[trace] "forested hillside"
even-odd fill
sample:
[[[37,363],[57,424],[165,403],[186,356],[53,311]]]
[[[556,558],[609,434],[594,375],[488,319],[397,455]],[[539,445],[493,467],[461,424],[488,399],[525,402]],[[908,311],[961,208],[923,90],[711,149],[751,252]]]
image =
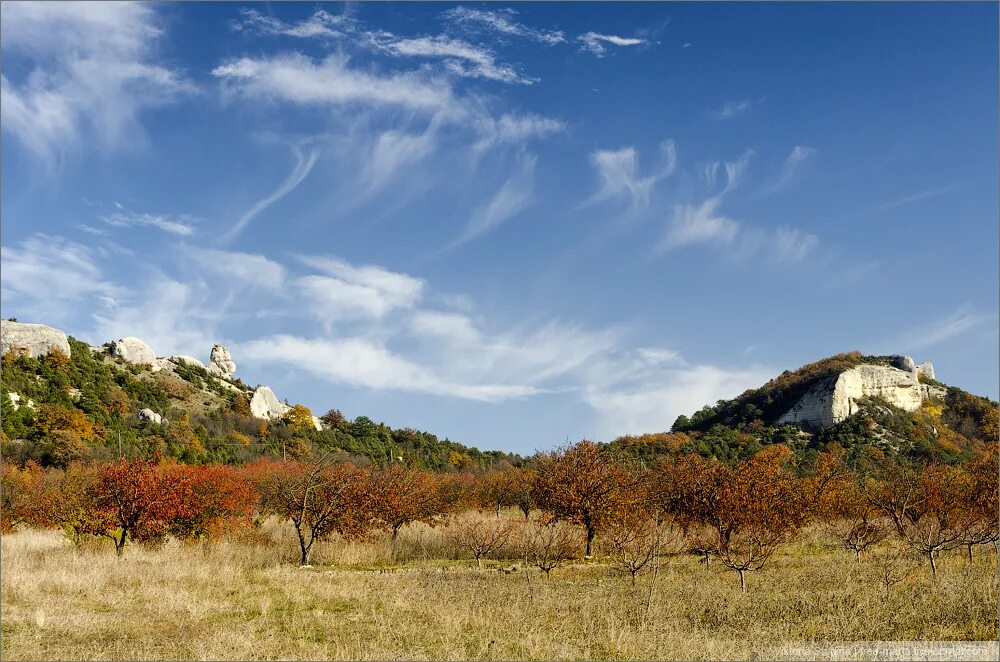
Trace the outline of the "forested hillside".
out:
[[[302,459],[333,448],[358,464],[401,462],[408,466],[437,470],[487,467],[501,463],[521,464],[519,456],[496,451],[484,451],[409,428],[395,429],[362,415],[349,421],[335,408],[320,417],[324,430],[315,430],[311,411],[296,404],[283,419],[267,421],[252,416],[246,397],[197,365],[180,364],[174,374],[156,373],[95,352],[86,344],[70,338],[71,355],[55,351],[37,359],[11,351],[2,358],[1,388],[3,455],[14,461],[35,460],[44,465],[65,466],[77,459],[110,459],[118,456],[119,450],[130,456],[147,456],[156,451],[190,464],[243,462],[262,456]],[[160,424],[138,414],[146,408],[163,415]]]

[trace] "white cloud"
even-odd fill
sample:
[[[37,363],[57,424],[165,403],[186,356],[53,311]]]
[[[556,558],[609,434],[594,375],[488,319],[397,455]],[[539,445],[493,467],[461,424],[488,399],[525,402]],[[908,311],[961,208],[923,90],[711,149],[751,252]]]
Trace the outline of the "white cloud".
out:
[[[404,168],[411,168],[425,159],[435,151],[437,145],[436,136],[437,123],[433,122],[423,133],[413,134],[393,129],[380,133],[372,145],[360,175],[361,185],[367,195],[380,189]]]
[[[938,196],[949,192],[957,188],[957,184],[952,184],[947,186],[936,188],[926,190],[884,203],[876,205],[866,210],[868,212],[877,212],[884,211],[925,199]]]
[[[141,3],[71,2],[18,2],[4,5],[2,32],[5,59],[27,58],[30,73],[21,81],[10,80],[5,73],[0,82],[3,97],[2,126],[51,167],[65,152],[91,137],[102,149],[119,149],[141,141],[144,135],[138,118],[145,109],[170,103],[195,88],[175,71],[153,62],[153,48],[162,34],[153,5]]]
[[[942,317],[920,326],[902,336],[893,342],[891,351],[909,351],[933,346],[964,335],[986,324],[992,324],[995,329],[997,322],[997,315],[979,312],[971,303],[964,303],[946,316]]]
[[[699,205],[675,205],[673,213],[666,232],[657,248],[662,251],[705,242],[731,242],[736,236],[739,230],[739,223],[716,212],[721,200],[713,196]]]
[[[577,38],[582,42],[582,50],[589,52],[597,57],[602,57],[607,53],[607,49],[606,45],[609,44],[620,47],[636,46],[644,43],[645,39],[635,38],[630,38],[613,35],[602,34],[590,31]]]
[[[811,147],[805,146],[795,146],[791,151],[785,160],[777,177],[770,185],[765,188],[765,193],[773,193],[787,186],[793,179],[804,163],[815,157],[817,150]]]
[[[533,138],[540,138],[565,131],[566,127],[563,122],[531,113],[521,115],[513,113],[506,113],[498,118],[482,115],[478,117],[476,127],[481,136],[480,140],[475,144],[474,149],[480,151],[497,144],[508,143],[522,143]]]
[[[375,265],[355,266],[336,258],[320,256],[297,255],[298,261],[324,274],[305,276],[296,280],[296,288],[304,295],[303,302],[328,330],[338,321],[361,319],[380,319],[393,310],[412,308],[421,300],[425,284],[423,280],[404,274],[391,271]]]
[[[116,210],[109,214],[100,216],[101,220],[113,227],[125,228],[130,227],[153,227],[168,233],[184,237],[189,236],[195,232],[194,224],[195,218],[188,215],[175,216],[164,214],[156,214],[131,211],[118,204]]]
[[[266,363],[277,362],[289,364],[336,383],[379,390],[395,390],[416,392],[489,402],[495,402],[538,394],[540,390],[529,386],[497,384],[462,384],[443,379],[430,370],[395,354],[383,346],[360,338],[336,339],[304,338],[287,335],[249,341],[236,346],[238,353],[248,361]]]
[[[634,434],[668,431],[679,414],[689,415],[701,408],[720,399],[734,397],[748,388],[761,385],[773,376],[774,370],[760,367],[725,369],[710,365],[686,365],[664,369],[634,385],[591,386],[585,392],[586,401],[598,413],[598,436],[609,438],[625,434]]]
[[[203,271],[258,288],[273,290],[279,290],[283,287],[286,275],[284,266],[262,255],[249,253],[199,248],[188,249],[187,254]]]
[[[480,78],[502,82],[530,85],[538,80],[520,74],[512,66],[498,63],[493,52],[485,48],[473,45],[465,41],[445,36],[427,36],[411,38],[400,38],[387,31],[366,33],[371,44],[383,52],[399,57],[443,58],[448,70],[457,75],[465,77]]]
[[[510,9],[488,10],[472,9],[460,6],[441,13],[445,19],[457,25],[476,30],[488,30],[504,35],[526,39],[549,45],[563,43],[567,40],[561,31],[548,31],[531,28],[512,20],[517,11]]]
[[[748,150],[740,158],[734,161],[708,163],[704,168],[704,175],[708,189],[713,191],[717,184],[717,180],[720,167],[725,171],[726,177],[726,183],[724,188],[719,195],[725,195],[731,192],[740,184],[748,166],[750,160],[754,153],[753,150]]]
[[[373,72],[350,68],[347,56],[343,54],[332,54],[319,61],[297,53],[258,58],[242,57],[218,66],[211,72],[214,76],[245,95],[267,99],[274,98],[305,105],[327,104],[331,105],[358,104],[395,107],[420,111],[437,111],[452,109],[454,102],[450,86],[444,81],[434,79],[420,72],[406,72],[381,76]]]
[[[94,299],[110,300],[120,295],[120,289],[105,277],[93,250],[83,245],[58,237],[38,233],[30,236],[16,246],[4,246],[0,255],[2,259],[2,292],[5,305],[13,304],[21,312],[22,321],[36,321],[46,323],[57,323],[67,318],[72,307],[85,305]]]
[[[743,100],[727,102],[717,109],[710,111],[712,115],[720,119],[729,119],[747,112],[753,105],[753,101],[749,99],[743,99]]]
[[[777,261],[793,263],[801,261],[815,249],[819,241],[816,235],[802,232],[796,229],[781,225],[774,233],[773,246],[774,256]]]
[[[667,140],[660,145],[662,164],[659,169],[644,177],[639,175],[638,152],[632,147],[627,147],[616,150],[598,150],[590,154],[591,162],[597,170],[602,181],[601,188],[584,204],[591,204],[624,195],[630,196],[634,210],[648,207],[652,189],[660,181],[673,174],[676,169],[677,159],[675,141]]]
[[[233,26],[236,30],[265,35],[294,37],[299,38],[334,38],[344,36],[343,28],[351,28],[353,21],[345,15],[333,15],[322,9],[318,9],[308,18],[296,23],[288,23],[271,16],[265,16],[253,9],[245,8],[241,10],[244,20],[234,22]]]
[[[449,248],[456,247],[492,230],[523,211],[532,201],[534,189],[534,176],[536,161],[533,155],[527,155],[522,158],[518,169],[492,197],[489,201],[474,210],[461,236],[452,243]]]
[[[235,238],[257,215],[289,194],[309,175],[319,155],[319,149],[313,149],[305,154],[296,148],[294,152],[296,159],[296,163],[293,169],[276,190],[253,205],[233,226],[223,237],[226,241]]]

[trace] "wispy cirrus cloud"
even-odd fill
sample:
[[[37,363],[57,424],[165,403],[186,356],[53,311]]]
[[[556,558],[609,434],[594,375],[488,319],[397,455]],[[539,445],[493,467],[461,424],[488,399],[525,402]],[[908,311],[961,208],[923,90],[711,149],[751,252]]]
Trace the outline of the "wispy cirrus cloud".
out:
[[[934,346],[962,336],[990,325],[995,329],[999,318],[996,313],[986,313],[979,310],[972,304],[967,302],[957,307],[950,313],[932,320],[913,329],[896,338],[891,344],[893,351],[909,351]]]
[[[442,17],[447,21],[459,26],[476,31],[490,31],[503,35],[525,39],[548,45],[553,45],[567,42],[564,33],[560,31],[539,30],[517,22],[514,18],[518,14],[515,10],[508,8],[493,10],[476,9],[460,6],[448,10],[442,13]]]
[[[489,200],[474,210],[461,235],[444,250],[450,250],[491,231],[503,223],[513,218],[526,209],[533,199],[536,159],[533,155],[527,154],[521,157],[517,169]]]
[[[449,71],[461,77],[480,78],[507,83],[529,85],[535,83],[538,79],[526,76],[518,72],[513,66],[497,62],[495,54],[489,49],[471,44],[463,40],[441,35],[410,38],[401,38],[387,32],[366,33],[369,41],[377,48],[383,52],[399,57],[441,58]]]
[[[20,2],[5,4],[1,33],[7,67],[0,81],[3,103],[0,112],[3,128],[51,168],[70,150],[79,148],[88,137],[104,150],[116,150],[143,143],[144,134],[139,118],[145,110],[173,103],[196,88],[177,71],[156,62],[155,46],[163,34],[154,6],[140,3],[68,2]],[[18,69],[10,63],[24,61],[26,74],[13,81],[8,75]]]
[[[788,186],[795,178],[805,164],[815,158],[817,154],[817,150],[813,147],[797,145],[791,151],[784,161],[778,174],[772,182],[764,187],[763,192],[767,194],[776,192]]]
[[[656,247],[656,251],[661,252],[701,243],[710,242],[730,243],[734,239],[739,231],[739,223],[719,213],[718,208],[721,202],[720,197],[712,197],[697,205],[683,204],[674,206],[673,213],[664,235]]]
[[[726,102],[718,108],[708,111],[711,115],[719,119],[730,119],[746,113],[751,109],[755,102],[750,99],[744,99]]]
[[[292,170],[283,182],[272,193],[258,201],[246,212],[237,221],[223,237],[224,241],[232,240],[242,232],[253,219],[266,209],[282,199],[294,190],[309,175],[319,156],[319,151],[316,147],[305,153],[295,147],[294,152],[296,159],[296,163]]]
[[[179,215],[159,214],[144,212],[137,212],[126,209],[122,204],[116,202],[114,211],[108,214],[100,216],[101,220],[109,226],[120,228],[139,227],[152,227],[177,236],[186,237],[194,234],[197,218],[185,214]]]
[[[875,205],[865,210],[868,213],[885,211],[926,199],[939,196],[952,191],[958,188],[958,184],[951,184],[946,186],[933,188],[922,191],[883,203]]]
[[[242,19],[232,23],[233,30],[270,36],[282,36],[300,38],[324,38],[329,39],[345,36],[345,30],[350,30],[355,24],[347,14],[334,15],[322,9],[318,9],[306,19],[293,23],[286,22],[272,16],[266,16],[251,8],[241,9]]]
[[[646,40],[641,38],[625,37],[599,33],[591,31],[582,35],[577,39],[582,43],[581,50],[588,52],[599,58],[604,57],[608,51],[608,45],[619,47],[624,47],[635,46],[643,44]]]
[[[452,108],[455,102],[450,85],[418,71],[380,75],[371,71],[352,68],[346,55],[337,53],[318,61],[297,53],[284,53],[271,56],[241,57],[215,67],[211,74],[221,80],[232,90],[247,96],[265,99],[278,99],[306,105],[328,104],[337,105],[360,104],[371,106],[387,106],[426,112],[435,112]]]
[[[648,207],[652,190],[655,185],[675,172],[677,163],[677,153],[674,141],[668,140],[660,144],[661,163],[646,176],[639,175],[639,157],[635,147],[626,147],[616,150],[598,150],[590,154],[590,160],[601,178],[601,187],[584,205],[588,205],[623,196],[630,198],[633,209],[639,210]]]

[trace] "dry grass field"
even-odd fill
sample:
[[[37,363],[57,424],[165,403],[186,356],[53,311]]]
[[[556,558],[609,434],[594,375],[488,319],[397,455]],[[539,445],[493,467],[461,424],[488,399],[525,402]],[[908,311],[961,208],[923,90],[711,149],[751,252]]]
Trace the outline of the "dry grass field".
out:
[[[192,546],[171,542],[158,551],[132,545],[120,561],[109,544],[75,550],[55,531],[21,531],[2,538],[2,659],[540,659],[653,659],[772,658],[787,644],[842,640],[985,640],[997,638],[997,559],[983,547],[971,566],[959,551],[943,557],[936,581],[925,564],[915,568],[886,595],[871,561],[857,563],[851,553],[829,547],[818,531],[807,531],[778,555],[767,569],[749,576],[749,591],[741,595],[736,575],[687,555],[664,559],[651,593],[648,573],[636,585],[601,558],[557,568],[549,579],[511,559],[495,559],[479,570],[436,529],[417,524],[403,530],[396,541],[381,539],[359,543],[331,540],[318,548],[313,568],[298,568],[291,532],[274,525],[263,540]],[[519,571],[503,573],[514,563]]]

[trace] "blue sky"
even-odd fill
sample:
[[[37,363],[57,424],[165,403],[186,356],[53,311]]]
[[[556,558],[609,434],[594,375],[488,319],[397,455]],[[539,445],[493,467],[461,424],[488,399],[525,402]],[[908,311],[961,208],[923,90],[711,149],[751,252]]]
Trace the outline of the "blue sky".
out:
[[[835,352],[903,353],[934,362],[941,380],[996,398],[998,378],[997,6],[991,3],[683,4],[121,4],[4,3],[2,29],[2,316],[51,324],[95,345],[127,334],[142,337],[161,355],[188,354],[206,360],[213,342],[227,343],[246,383],[266,383],[290,401],[426,430],[481,447],[527,452],[572,440],[668,429],[676,416]]]

